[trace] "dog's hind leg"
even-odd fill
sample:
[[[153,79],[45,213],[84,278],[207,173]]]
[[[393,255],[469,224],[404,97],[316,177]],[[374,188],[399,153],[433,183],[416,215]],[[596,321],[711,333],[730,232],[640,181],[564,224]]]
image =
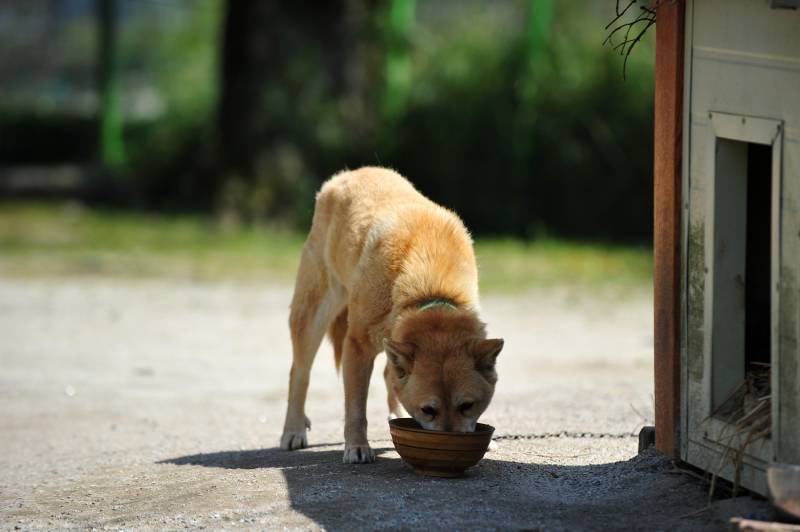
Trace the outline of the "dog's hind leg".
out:
[[[289,450],[307,447],[307,430],[311,424],[305,413],[305,406],[311,367],[324,335],[337,315],[341,312],[345,302],[344,291],[342,287],[331,282],[323,265],[318,262],[307,247],[303,253],[296,283],[289,320],[293,352],[293,360],[290,376],[287,412],[283,432],[280,443],[281,448]]]

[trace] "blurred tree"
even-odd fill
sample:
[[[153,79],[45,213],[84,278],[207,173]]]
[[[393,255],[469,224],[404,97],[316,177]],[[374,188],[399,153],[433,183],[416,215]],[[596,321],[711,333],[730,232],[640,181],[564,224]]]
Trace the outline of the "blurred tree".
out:
[[[119,168],[125,163],[125,154],[123,136],[123,121],[120,105],[119,61],[118,44],[118,5],[117,0],[97,0],[97,25],[99,38],[98,55],[98,90],[100,102],[100,155],[102,163],[106,166],[113,169]]]
[[[331,106],[344,92],[346,84],[346,0],[329,0],[310,9],[301,4],[276,0],[252,2],[228,0],[224,28],[220,103],[218,109],[218,127],[223,183],[222,198],[223,208],[246,218],[263,217],[292,217],[308,186],[307,165],[312,164],[320,142],[334,142],[341,134]]]
[[[348,0],[346,11],[347,26],[346,31],[346,94],[343,100],[342,117],[343,125],[350,139],[355,139],[354,148],[371,152],[375,150],[375,141],[381,116],[375,111],[380,107],[384,79],[385,49],[384,21],[386,0]],[[347,145],[346,150],[355,151]]]
[[[258,134],[260,117],[256,111],[265,80],[273,73],[268,67],[268,54],[273,52],[265,47],[267,36],[258,39],[261,30],[267,31],[276,17],[272,11],[277,11],[280,2],[266,0],[259,2],[245,2],[229,0],[224,21],[222,60],[221,93],[218,111],[218,123],[222,163],[227,169],[240,169],[248,164],[255,147]]]

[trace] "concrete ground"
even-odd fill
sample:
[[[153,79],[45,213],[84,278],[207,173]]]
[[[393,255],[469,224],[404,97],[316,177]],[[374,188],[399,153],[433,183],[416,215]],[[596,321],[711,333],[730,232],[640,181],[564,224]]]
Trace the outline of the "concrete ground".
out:
[[[291,291],[286,287],[228,285],[62,278],[51,280],[0,280],[0,529],[96,528],[101,529],[395,529],[688,530],[723,529],[729,516],[765,513],[767,504],[747,497],[707,504],[706,487],[653,451],[637,455],[637,429],[652,422],[652,310],[648,293],[570,295],[567,291],[547,290],[516,297],[487,297],[482,304],[491,335],[504,337],[507,345],[498,362],[500,378],[494,402],[481,421],[495,425],[499,447],[460,480],[417,478],[394,453],[387,429],[384,384],[376,372],[369,403],[370,438],[380,457],[372,465],[342,465],[342,393],[327,342],[322,349],[313,372],[307,411],[312,421],[311,448],[290,453],[276,449],[282,427],[290,352],[286,320]]]

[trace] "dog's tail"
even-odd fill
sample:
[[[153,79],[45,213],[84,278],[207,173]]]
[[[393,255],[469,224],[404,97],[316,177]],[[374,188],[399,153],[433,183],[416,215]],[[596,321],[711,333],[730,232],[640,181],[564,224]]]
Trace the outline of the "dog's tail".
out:
[[[345,308],[332,323],[328,331],[329,337],[334,349],[335,365],[338,373],[341,365],[344,337],[346,336],[348,325],[348,312],[346,306]]]

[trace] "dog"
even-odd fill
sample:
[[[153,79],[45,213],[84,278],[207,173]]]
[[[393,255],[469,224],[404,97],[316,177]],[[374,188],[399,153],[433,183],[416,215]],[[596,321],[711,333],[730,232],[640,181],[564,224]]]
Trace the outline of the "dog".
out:
[[[369,382],[376,356],[383,350],[388,357],[384,373],[390,414],[402,417],[404,408],[424,429],[471,432],[492,398],[497,379],[496,360],[503,347],[503,339],[487,339],[485,324],[479,319],[478,274],[471,238],[459,216],[424,197],[409,181],[391,169],[368,167],[338,173],[324,183],[317,195],[312,225],[303,249],[291,305],[289,322],[293,353],[286,418],[280,444],[284,450],[306,448],[310,422],[304,413],[311,366],[326,331],[333,345],[337,370],[343,374],[345,403],[344,449],[343,462],[349,464],[374,462],[375,456],[367,440],[366,406]]]

